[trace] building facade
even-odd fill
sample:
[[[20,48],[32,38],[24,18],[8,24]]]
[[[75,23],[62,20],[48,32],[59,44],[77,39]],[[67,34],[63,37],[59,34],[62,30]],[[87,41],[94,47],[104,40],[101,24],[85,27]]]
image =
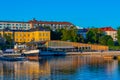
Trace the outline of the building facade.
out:
[[[68,29],[72,26],[74,26],[72,23],[68,22],[63,22],[49,21],[38,21],[34,19],[27,22],[21,21],[0,21],[0,28],[1,30],[7,28],[11,29],[12,30],[28,30],[32,28],[37,28],[35,27],[41,26],[45,27],[46,26],[53,30],[65,28],[69,28]]]
[[[84,28],[82,29],[78,29],[77,32],[78,35],[82,35],[86,40],[86,35],[88,31],[89,30]]]
[[[110,35],[113,39],[113,41],[117,41],[117,37],[116,39],[117,35],[117,31],[111,27],[103,27],[105,28],[100,28],[100,30],[102,30],[105,34],[106,35]]]
[[[73,26],[74,26],[72,23],[68,22],[62,22],[48,21],[38,21],[34,19],[29,21],[31,27],[34,28],[37,26],[49,27],[51,30],[61,29],[64,28],[68,29]]]
[[[8,28],[12,30],[29,30],[31,27],[29,23],[28,22],[14,21],[0,21],[0,29],[3,29]]]
[[[37,42],[40,41],[45,41],[50,40],[50,31],[43,29],[36,29],[32,30],[33,29],[29,30],[7,30],[3,31],[2,29],[0,32],[0,36],[1,34],[4,38],[4,34],[12,36],[10,37],[13,38],[15,43],[25,43],[33,41]]]

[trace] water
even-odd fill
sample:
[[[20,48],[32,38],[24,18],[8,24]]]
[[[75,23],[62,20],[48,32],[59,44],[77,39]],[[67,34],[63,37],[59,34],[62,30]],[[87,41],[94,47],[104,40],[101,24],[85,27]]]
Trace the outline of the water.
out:
[[[55,57],[49,56],[51,57],[43,57],[37,61],[32,61],[16,62],[12,62],[0,61],[0,80],[119,80],[120,78],[120,62],[118,60],[106,59],[101,58],[103,57],[97,56],[69,56],[59,57]]]

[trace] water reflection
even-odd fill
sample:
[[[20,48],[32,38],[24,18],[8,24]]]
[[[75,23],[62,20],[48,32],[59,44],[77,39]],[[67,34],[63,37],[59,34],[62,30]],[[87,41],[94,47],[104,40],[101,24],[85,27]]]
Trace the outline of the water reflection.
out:
[[[12,62],[0,61],[0,80],[35,80],[118,80],[120,77],[119,78],[120,72],[120,62],[116,60],[108,59],[106,60],[100,56],[73,56],[55,57],[50,56],[48,57],[42,57],[38,60],[40,61],[34,61],[16,62]]]

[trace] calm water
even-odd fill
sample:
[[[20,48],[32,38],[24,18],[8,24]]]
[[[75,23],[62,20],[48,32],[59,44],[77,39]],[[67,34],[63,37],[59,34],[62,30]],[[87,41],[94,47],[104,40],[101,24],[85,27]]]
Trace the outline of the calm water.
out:
[[[97,56],[98,57],[88,56],[66,56],[64,57],[43,57],[37,61],[32,61],[16,62],[12,62],[0,61],[0,80],[119,80],[120,78],[120,62],[117,60],[110,60],[106,59],[106,60],[101,57]]]

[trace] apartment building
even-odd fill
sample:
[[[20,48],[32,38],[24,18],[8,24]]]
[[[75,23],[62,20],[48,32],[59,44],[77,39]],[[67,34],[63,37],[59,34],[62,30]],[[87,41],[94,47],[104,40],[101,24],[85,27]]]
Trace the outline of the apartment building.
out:
[[[29,23],[28,22],[16,21],[0,21],[0,29],[3,29],[8,28],[12,30],[29,30],[31,27]]]
[[[12,36],[10,37],[14,39],[14,42],[19,43],[25,43],[33,41],[37,42],[40,41],[45,41],[50,40],[50,31],[47,30],[40,27],[39,28],[27,30],[0,30],[0,36],[1,34],[4,38],[4,34]]]
[[[106,35],[110,35],[113,39],[113,41],[117,41],[116,35],[117,37],[117,31],[111,27],[102,27],[104,28],[100,28]]]
[[[87,36],[88,29],[85,28],[81,29],[83,28],[77,30],[77,32],[78,35],[82,35],[86,40],[86,34]]]
[[[35,27],[41,26],[45,27],[46,26],[53,30],[65,28],[68,29],[72,26],[74,26],[72,23],[68,22],[63,22],[49,21],[38,21],[34,19],[27,22],[21,21],[0,21],[0,28],[1,30],[7,28],[11,29],[12,30],[28,30],[32,28],[37,28]]]
[[[42,27],[46,26],[53,30],[65,28],[68,29],[73,26],[74,26],[72,23],[68,22],[63,22],[49,21],[38,21],[34,19],[29,21],[31,27],[33,28],[37,26],[44,26]]]

